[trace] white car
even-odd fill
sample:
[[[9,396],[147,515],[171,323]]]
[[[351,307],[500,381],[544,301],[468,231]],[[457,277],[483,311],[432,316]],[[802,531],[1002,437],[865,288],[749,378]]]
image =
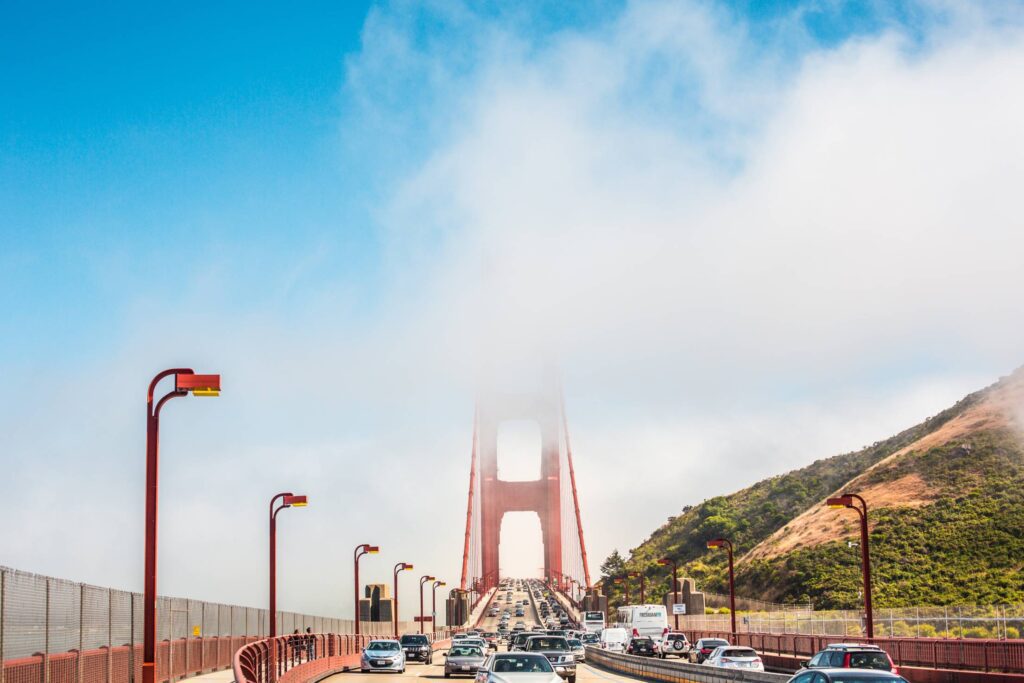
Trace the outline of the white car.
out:
[[[380,639],[371,641],[362,652],[360,665],[361,671],[365,673],[373,671],[388,671],[404,673],[406,668],[405,654],[399,641],[391,639]]]
[[[613,627],[602,630],[600,644],[601,649],[613,652],[625,652],[629,634],[624,628]]]
[[[657,645],[659,656],[664,659],[671,655],[683,658],[689,659],[691,647],[689,641],[684,633],[670,632],[664,635]]]
[[[735,646],[719,646],[704,660],[703,665],[724,668],[764,671],[763,663],[756,651],[749,647]]]
[[[509,653],[496,653],[489,656],[477,672],[475,683],[562,683],[562,679],[555,671],[551,663],[545,655],[521,652],[511,652]]]

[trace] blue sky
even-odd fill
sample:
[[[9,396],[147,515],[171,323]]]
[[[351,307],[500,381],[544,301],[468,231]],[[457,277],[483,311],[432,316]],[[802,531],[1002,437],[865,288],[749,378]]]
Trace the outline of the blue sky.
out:
[[[421,485],[414,462],[436,471],[436,536],[409,547],[444,577],[454,574],[474,389],[488,368],[508,377],[556,357],[564,374],[595,559],[629,547],[685,504],[889,435],[1021,364],[1020,239],[1021,4],[1015,3],[789,1],[785,2],[391,3],[230,4],[174,10],[121,3],[83,9],[64,4],[7,3],[0,26],[0,373],[23,389],[0,396],[0,458],[28,484],[0,499],[0,516],[17,520],[0,538],[6,563],[99,583],[132,587],[137,566],[113,566],[95,547],[140,533],[133,515],[117,522],[78,488],[85,482],[135,510],[140,501],[141,391],[152,372],[181,363],[225,373],[222,399],[177,406],[167,436],[167,553],[225,554],[223,536],[195,527],[212,514],[237,531],[234,550],[260,558],[263,526],[247,524],[284,479],[318,496],[292,550],[306,567],[335,561],[334,550],[301,546],[326,524],[341,525],[341,544],[361,541],[367,524],[393,548],[424,510],[402,508],[386,496]],[[625,454],[638,451],[655,463],[725,462],[745,476],[660,482],[634,521],[615,513],[621,482],[604,476]],[[170,565],[165,588],[177,593],[260,605],[262,583]],[[335,613],[317,597],[334,584],[311,574],[286,608]],[[91,547],[66,528],[68,515],[93,521],[100,539]],[[56,540],[45,549],[30,543],[25,527]],[[337,522],[391,504],[369,522]],[[529,520],[509,537],[532,538]],[[537,564],[528,552],[518,569]]]

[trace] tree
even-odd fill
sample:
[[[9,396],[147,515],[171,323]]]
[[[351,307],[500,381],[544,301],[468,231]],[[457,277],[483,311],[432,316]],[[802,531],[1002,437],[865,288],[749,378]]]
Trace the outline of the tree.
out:
[[[616,548],[600,566],[600,570],[604,577],[614,577],[622,575],[626,572],[626,562]]]

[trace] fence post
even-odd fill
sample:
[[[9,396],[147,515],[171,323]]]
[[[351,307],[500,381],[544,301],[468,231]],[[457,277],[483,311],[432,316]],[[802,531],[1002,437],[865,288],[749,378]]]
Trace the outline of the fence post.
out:
[[[49,646],[50,626],[49,622],[50,618],[50,578],[45,578],[45,607],[44,630],[43,670],[43,675],[42,677],[43,683],[49,683],[49,668],[48,664]]]
[[[4,597],[5,587],[6,571],[0,569],[0,683],[4,683],[3,661],[4,659]]]
[[[106,683],[112,683],[113,676],[112,673],[112,666],[113,662],[112,655],[113,642],[112,633],[113,609],[113,590],[108,588],[108,633],[107,644],[108,648],[107,653],[107,670]]]
[[[85,585],[80,582],[79,587],[80,599],[78,629],[79,633],[78,646],[78,652],[76,655],[76,682],[82,683],[84,642],[84,627]]]

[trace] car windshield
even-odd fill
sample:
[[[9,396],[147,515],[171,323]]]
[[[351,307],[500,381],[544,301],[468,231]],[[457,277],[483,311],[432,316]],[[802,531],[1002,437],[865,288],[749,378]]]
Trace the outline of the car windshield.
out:
[[[757,657],[756,653],[753,649],[747,648],[731,648],[727,649],[724,649],[721,654],[722,657]]]
[[[564,651],[569,649],[569,645],[564,637],[552,637],[538,636],[530,639],[527,644],[527,650],[532,651]]]
[[[553,669],[547,659],[541,656],[519,655],[503,655],[505,656],[495,657],[492,669],[493,673],[553,673]]]
[[[368,651],[382,652],[393,651],[398,651],[400,648],[399,643],[390,641],[374,641],[369,644],[367,648]]]
[[[480,647],[459,645],[451,647],[449,654],[450,657],[483,657],[483,653]]]
[[[577,639],[569,639],[568,642],[569,646],[574,648],[578,648],[583,646],[583,642]]]
[[[902,677],[894,675],[891,677],[871,677],[858,675],[854,673],[836,673],[830,675],[831,680],[835,683],[907,683],[906,679]]]
[[[652,644],[652,640],[649,638],[637,638],[633,640],[635,644],[643,646],[648,646]]]
[[[852,668],[862,668],[883,670],[887,671],[892,670],[888,656],[882,652],[853,652],[849,654],[850,660],[849,666]]]
[[[428,638],[424,635],[403,635],[400,642],[404,645],[425,645],[429,644]]]
[[[702,643],[702,647],[707,648],[715,648],[728,645],[728,642],[724,640],[703,640]]]
[[[586,612],[584,618],[585,620],[590,621],[598,621],[602,620],[604,615],[603,612]]]

